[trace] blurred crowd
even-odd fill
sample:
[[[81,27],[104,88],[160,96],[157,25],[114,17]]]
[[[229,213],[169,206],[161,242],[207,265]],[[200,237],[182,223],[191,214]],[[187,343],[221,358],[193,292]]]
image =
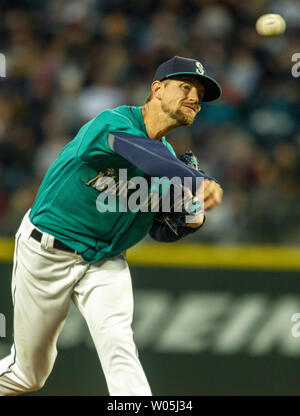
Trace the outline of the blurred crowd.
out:
[[[263,243],[300,244],[300,132],[300,78],[292,77],[292,55],[300,52],[300,0],[222,0],[53,0],[49,1],[27,0],[1,0],[0,51],[6,56],[7,78],[0,78],[0,235],[14,235],[24,213],[31,205],[43,176],[63,146],[72,139],[81,125],[105,109],[121,105],[142,105],[148,94],[153,74],[158,64],[175,55],[200,59],[208,73],[219,81],[223,90],[222,98],[216,102],[204,104],[193,126],[175,130],[168,137],[178,155],[190,149],[196,152],[203,170],[220,181],[224,189],[224,200],[222,205],[207,215],[206,225],[189,239],[199,241],[217,243]],[[259,15],[270,12],[282,14],[287,23],[287,32],[276,38],[262,38],[255,32],[255,21]]]

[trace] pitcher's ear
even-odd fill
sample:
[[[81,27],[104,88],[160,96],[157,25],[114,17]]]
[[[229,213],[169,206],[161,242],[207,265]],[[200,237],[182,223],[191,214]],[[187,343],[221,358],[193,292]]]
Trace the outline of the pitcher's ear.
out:
[[[162,82],[160,81],[154,81],[151,86],[152,90],[153,97],[154,97],[160,100],[161,98]]]

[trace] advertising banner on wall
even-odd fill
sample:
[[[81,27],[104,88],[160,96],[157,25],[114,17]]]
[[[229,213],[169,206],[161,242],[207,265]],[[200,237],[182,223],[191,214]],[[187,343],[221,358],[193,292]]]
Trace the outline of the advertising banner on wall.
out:
[[[154,394],[175,396],[190,395],[298,395],[300,382],[300,286],[299,273],[295,271],[216,269],[210,268],[138,267],[131,267],[135,302],[134,322],[133,326],[135,339],[141,360]],[[99,361],[85,322],[75,307],[71,304],[67,321],[59,338],[58,347],[59,354],[52,373],[43,389],[31,395],[107,395],[107,389]],[[1,264],[0,312],[5,318],[5,337],[0,338],[0,353],[2,358],[9,351],[12,340],[12,305],[10,295],[11,264]]]

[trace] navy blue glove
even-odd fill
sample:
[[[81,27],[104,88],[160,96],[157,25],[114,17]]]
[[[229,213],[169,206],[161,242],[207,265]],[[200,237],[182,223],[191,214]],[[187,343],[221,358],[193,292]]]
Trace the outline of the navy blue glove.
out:
[[[177,196],[176,201],[174,201],[174,188],[175,187],[171,186],[168,196],[169,200],[174,203],[169,213],[160,212],[156,215],[155,220],[162,223],[166,223],[173,231],[176,235],[178,231],[178,227],[187,227],[187,216],[189,216],[189,223],[193,216],[198,216],[200,212],[204,213],[203,202],[199,201],[196,196],[192,197],[189,201],[184,201],[183,196],[182,199],[178,199],[178,193]],[[189,167],[194,169],[200,171],[199,167],[199,163],[196,157],[192,151],[188,151],[182,155],[178,158]],[[200,172],[204,173],[203,171]]]

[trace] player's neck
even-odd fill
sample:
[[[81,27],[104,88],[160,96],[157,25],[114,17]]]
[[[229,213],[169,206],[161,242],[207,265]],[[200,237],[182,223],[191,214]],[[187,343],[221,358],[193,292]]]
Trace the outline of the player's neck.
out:
[[[142,108],[142,113],[148,137],[156,140],[160,140],[164,136],[166,135],[175,128],[179,126],[178,125],[175,120],[172,119],[162,112],[160,108],[159,104],[153,101],[148,102],[150,103],[145,104]]]

